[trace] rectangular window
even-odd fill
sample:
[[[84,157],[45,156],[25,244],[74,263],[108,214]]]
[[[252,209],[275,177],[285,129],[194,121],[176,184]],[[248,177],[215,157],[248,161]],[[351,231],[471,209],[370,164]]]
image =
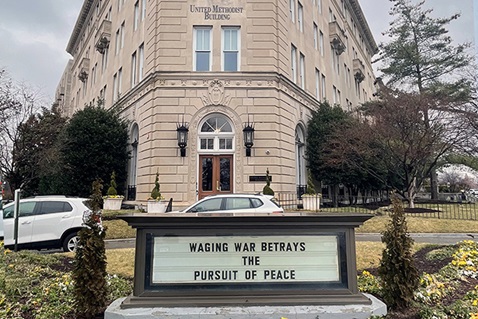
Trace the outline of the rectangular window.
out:
[[[102,97],[103,101],[103,107],[107,106],[106,105],[107,99],[107,86],[105,85],[103,89],[103,93]]]
[[[131,62],[131,87],[134,87],[136,84],[137,66],[136,65],[136,53],[135,51],[132,55]]]
[[[320,99],[320,72],[316,67],[315,72],[315,94],[317,99]]]
[[[138,65],[138,81],[140,81],[143,79],[144,71],[144,44],[141,44],[138,51],[139,64]]]
[[[298,19],[299,29],[302,33],[303,31],[303,7],[301,3],[299,1],[298,6]]]
[[[212,48],[211,40],[212,42],[211,35],[211,27],[194,27],[194,42],[195,40],[194,49],[194,71],[211,71],[211,46]]]
[[[125,35],[124,32],[125,26],[125,22],[123,21],[122,25],[121,23],[120,32],[120,44],[121,42],[120,48],[123,48],[124,46],[124,39]]]
[[[295,0],[289,0],[289,4],[290,16],[292,22],[295,23]]]
[[[239,28],[232,28],[228,27],[223,29],[223,71],[239,71],[239,55],[240,39],[240,35]]]
[[[295,46],[293,45],[291,45],[291,67],[292,79],[294,83],[297,83],[297,50]]]
[[[108,56],[109,50],[110,49],[106,48],[104,54],[102,56],[102,74],[106,69],[108,60]]]
[[[322,31],[319,31],[319,51],[322,57],[324,56],[324,35]]]
[[[300,62],[299,60],[300,66],[300,85],[302,89],[305,89],[305,57],[301,52],[300,55]]]
[[[336,104],[338,103],[337,98],[337,90],[335,86],[333,86],[333,103]]]
[[[118,78],[116,72],[113,77],[113,81],[112,100],[114,103],[117,99],[118,93]]]
[[[232,150],[233,149],[232,144],[232,138],[219,138],[219,149],[230,150]]]
[[[120,30],[119,28],[116,32],[115,37],[115,55],[118,55],[120,48],[121,45],[120,40]]]
[[[134,17],[133,30],[136,31],[138,27],[139,21],[140,10],[139,5],[139,0],[135,3],[134,8]]]
[[[212,138],[201,138],[200,143],[200,149],[205,150],[210,149],[210,150],[214,149],[214,139]]]
[[[325,75],[322,74],[321,77],[321,88],[322,86],[321,93],[322,91],[321,97],[322,99],[326,99],[326,79]]]
[[[318,47],[318,28],[316,23],[313,23],[313,39],[314,47],[317,51]]]
[[[146,0],[142,0],[141,11],[141,20],[144,21],[146,14]]]
[[[318,13],[321,14],[322,14],[322,0],[317,0],[318,9]]]
[[[122,68],[120,68],[118,72],[118,99],[121,95],[122,89]]]

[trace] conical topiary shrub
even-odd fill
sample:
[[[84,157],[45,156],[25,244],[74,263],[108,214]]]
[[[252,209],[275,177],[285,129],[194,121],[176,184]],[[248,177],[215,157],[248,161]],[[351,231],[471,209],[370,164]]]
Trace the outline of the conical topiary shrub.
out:
[[[110,185],[107,191],[107,195],[110,196],[117,196],[117,193],[116,186],[117,188],[115,172],[113,171],[111,175]]]
[[[108,297],[108,286],[106,278],[107,274],[106,270],[105,237],[105,229],[101,222],[101,213],[102,187],[100,179],[93,182],[93,193],[85,205],[91,210],[84,212],[83,220],[85,227],[78,232],[79,239],[77,248],[75,254],[75,267],[72,273],[72,277],[74,281],[74,301],[77,314],[76,318],[93,318],[97,315],[102,313],[106,308]]]
[[[267,167],[266,174],[266,184],[263,189],[263,194],[265,195],[269,195],[274,196],[274,192],[270,186],[270,180],[269,171]]]

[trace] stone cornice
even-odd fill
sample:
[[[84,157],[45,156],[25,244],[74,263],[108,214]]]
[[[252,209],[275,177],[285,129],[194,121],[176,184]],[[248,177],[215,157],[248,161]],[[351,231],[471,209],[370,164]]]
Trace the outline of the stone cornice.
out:
[[[358,0],[349,0],[350,5],[352,8],[355,16],[364,33],[367,45],[368,45],[371,50],[371,54],[376,54],[378,51],[378,47],[372,34],[359,3]]]
[[[84,24],[87,19],[88,16],[93,3],[96,1],[94,0],[84,0],[84,2],[79,15],[77,19],[76,23],[74,27],[68,44],[66,50],[69,53],[73,56],[73,54],[74,50],[78,43],[79,37],[81,34],[83,27],[84,29]]]

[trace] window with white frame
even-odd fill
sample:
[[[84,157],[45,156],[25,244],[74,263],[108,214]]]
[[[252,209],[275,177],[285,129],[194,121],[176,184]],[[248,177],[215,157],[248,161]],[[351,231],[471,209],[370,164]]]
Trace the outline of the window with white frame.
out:
[[[299,1],[298,6],[298,21],[299,29],[302,33],[303,31],[303,7],[301,3]]]
[[[322,31],[319,31],[319,51],[322,57],[324,56],[324,35]]]
[[[315,94],[317,99],[320,99],[320,72],[316,67],[315,69]]]
[[[317,0],[318,12],[320,14],[322,14],[322,0]]]
[[[141,21],[144,21],[146,14],[146,0],[142,0],[141,9]]]
[[[200,131],[198,132],[199,144],[199,149],[201,152],[228,151],[234,151],[234,133],[233,128],[229,120],[224,116],[220,114],[212,114],[205,119],[200,126]]]
[[[324,74],[322,74],[321,77],[321,97],[323,100],[326,99],[326,78]]]
[[[144,72],[144,44],[141,44],[138,50],[138,57],[139,61],[138,66],[138,79],[139,83],[143,78]]]
[[[118,93],[118,76],[116,72],[113,77],[113,88],[112,93],[113,97],[112,99],[114,103],[117,99]]]
[[[292,79],[294,83],[297,83],[297,50],[295,46],[293,45],[291,45],[291,67]]]
[[[333,103],[336,104],[338,103],[337,92],[337,90],[335,86],[333,86]]]
[[[295,23],[295,0],[289,0],[289,6],[290,14],[290,18],[293,23]]]
[[[239,55],[240,47],[240,29],[237,27],[222,27],[223,34],[222,38],[223,42],[223,48],[222,67],[223,71],[239,71],[239,64],[240,53]]]
[[[299,62],[300,66],[300,72],[299,70],[300,76],[300,85],[302,89],[305,89],[305,57],[301,52],[300,54],[300,58]]]
[[[211,71],[211,62],[212,58],[211,53],[212,42],[211,33],[211,27],[194,27],[194,71]]]
[[[122,69],[121,67],[118,71],[118,99],[121,95],[122,89]]]
[[[316,23],[313,23],[313,39],[314,47],[317,51],[318,47],[318,28]]]
[[[125,29],[125,23],[124,20],[120,27],[120,48],[123,48],[124,47]]]
[[[132,54],[131,61],[131,87],[133,87],[136,85],[137,75],[137,55],[136,51]]]
[[[136,31],[138,27],[139,22],[140,14],[139,0],[135,2],[134,9],[134,15],[133,26],[133,30]]]
[[[118,55],[120,48],[121,44],[120,43],[120,30],[119,28],[116,32],[115,37],[115,55]]]

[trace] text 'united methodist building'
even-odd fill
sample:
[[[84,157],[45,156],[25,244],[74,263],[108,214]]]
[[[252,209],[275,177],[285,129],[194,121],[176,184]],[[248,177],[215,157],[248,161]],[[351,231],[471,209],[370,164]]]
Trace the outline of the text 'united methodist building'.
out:
[[[195,0],[85,0],[66,49],[73,57],[67,66],[56,93],[64,114],[69,117],[76,111],[103,99],[105,108],[118,108],[129,121],[131,156],[129,165],[127,199],[138,202],[147,201],[158,171],[162,196],[173,199],[175,206],[184,206],[208,195],[222,193],[248,193],[261,191],[265,184],[264,178],[268,168],[272,179],[272,187],[276,192],[294,194],[307,183],[305,154],[307,123],[312,111],[324,100],[351,110],[373,97],[375,80],[370,60],[378,49],[357,0]]]

